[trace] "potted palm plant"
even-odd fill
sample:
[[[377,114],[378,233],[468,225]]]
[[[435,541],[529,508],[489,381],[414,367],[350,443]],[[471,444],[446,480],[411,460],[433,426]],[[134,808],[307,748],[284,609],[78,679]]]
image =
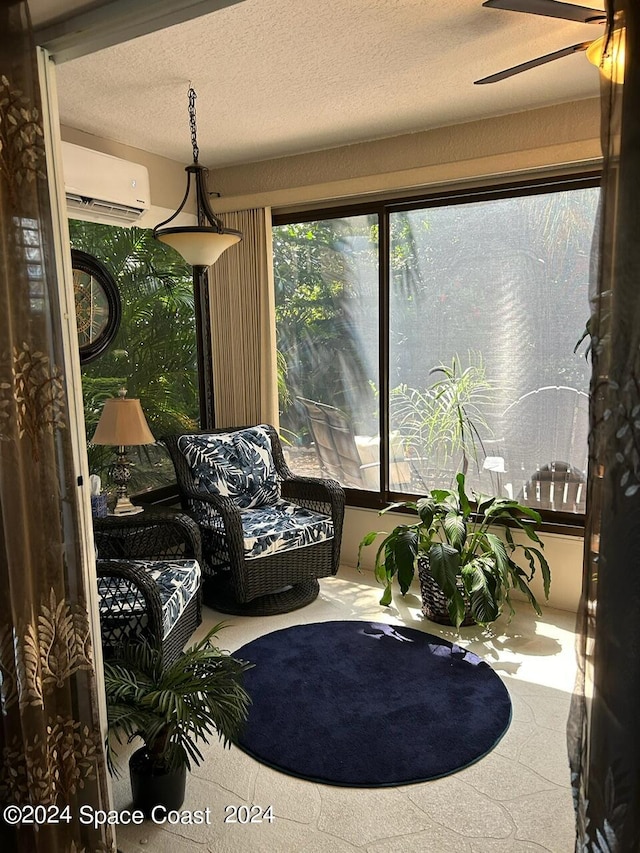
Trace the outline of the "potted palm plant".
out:
[[[115,742],[120,745],[124,736],[128,742],[139,736],[145,744],[131,755],[129,766],[134,806],[150,816],[154,806],[161,805],[168,810],[179,809],[184,799],[187,770],[204,760],[197,742],[207,743],[214,731],[227,747],[237,735],[247,717],[250,699],[241,683],[242,673],[253,665],[237,659],[213,645],[212,639],[223,626],[220,622],[199,642],[191,646],[173,663],[164,669],[160,650],[145,643],[123,646],[115,657],[104,664],[109,733],[107,755],[110,772],[117,773]]]
[[[545,597],[549,598],[550,568],[542,552],[543,545],[536,531],[541,521],[540,513],[513,500],[500,497],[475,496],[475,507],[466,493],[464,473],[457,473],[457,490],[432,490],[419,500],[394,503],[381,512],[402,508],[415,511],[419,519],[413,524],[398,524],[391,532],[370,532],[360,542],[358,564],[360,568],[363,548],[372,545],[379,536],[384,536],[377,549],[374,569],[376,578],[386,586],[380,603],[387,606],[391,603],[393,578],[397,577],[401,593],[406,595],[418,567],[425,616],[435,621],[459,626],[474,623],[485,625],[495,620],[507,605],[511,616],[515,613],[509,592],[514,589],[523,593],[539,616],[541,611],[530,585],[538,567],[541,572]],[[526,545],[513,540],[512,525],[524,531],[529,541]],[[515,562],[516,553],[522,553],[528,566],[528,572]],[[503,526],[504,540],[490,530],[496,525]]]

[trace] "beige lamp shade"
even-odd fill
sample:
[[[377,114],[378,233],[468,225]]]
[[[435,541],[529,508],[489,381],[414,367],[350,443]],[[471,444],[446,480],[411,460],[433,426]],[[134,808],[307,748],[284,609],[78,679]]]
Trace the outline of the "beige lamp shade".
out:
[[[149,428],[144,414],[139,399],[128,399],[121,393],[120,397],[107,399],[92,441],[93,444],[106,445],[122,447],[156,443]]]
[[[157,231],[155,235],[157,239],[169,245],[174,249],[190,264],[194,266],[211,266],[227,248],[239,242],[241,238],[238,233],[218,232],[211,228],[201,227],[185,227],[183,228],[169,228]]]

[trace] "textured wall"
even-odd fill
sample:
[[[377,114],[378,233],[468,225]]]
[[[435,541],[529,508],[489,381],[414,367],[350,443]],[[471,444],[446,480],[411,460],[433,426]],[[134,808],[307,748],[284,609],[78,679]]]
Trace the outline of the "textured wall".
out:
[[[590,99],[389,138],[221,169],[212,169],[209,182],[210,189],[221,193],[222,198],[213,200],[214,209],[221,211],[273,206],[278,209],[357,196],[409,193],[435,186],[463,184],[472,181],[494,181],[501,176],[591,165],[599,159],[599,99]],[[62,127],[62,138],[67,141],[147,165],[150,173],[152,205],[175,209],[181,200],[185,186],[184,167],[187,163],[181,163],[70,128]]]
[[[582,168],[599,160],[599,99],[590,99],[427,131],[212,171],[212,184],[223,196],[216,204],[220,210],[262,206],[285,207],[358,195],[391,194],[404,190],[410,192],[436,185],[457,184],[480,179],[490,181],[499,176],[543,170]]]

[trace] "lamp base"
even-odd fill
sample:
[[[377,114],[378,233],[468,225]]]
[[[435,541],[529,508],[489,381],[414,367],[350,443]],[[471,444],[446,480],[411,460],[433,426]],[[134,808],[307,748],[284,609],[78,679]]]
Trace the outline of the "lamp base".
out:
[[[117,516],[138,514],[144,510],[143,506],[136,506],[132,504],[128,497],[119,497],[113,512],[113,515]]]

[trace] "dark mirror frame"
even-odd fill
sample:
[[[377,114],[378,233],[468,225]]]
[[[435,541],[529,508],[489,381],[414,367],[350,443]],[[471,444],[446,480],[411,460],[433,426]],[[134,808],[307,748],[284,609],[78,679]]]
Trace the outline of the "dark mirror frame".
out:
[[[98,282],[106,297],[108,308],[108,320],[103,330],[93,341],[79,346],[80,364],[86,364],[98,358],[112,342],[119,328],[122,312],[120,294],[114,277],[98,259],[88,253],[72,248],[72,268],[90,275]]]

